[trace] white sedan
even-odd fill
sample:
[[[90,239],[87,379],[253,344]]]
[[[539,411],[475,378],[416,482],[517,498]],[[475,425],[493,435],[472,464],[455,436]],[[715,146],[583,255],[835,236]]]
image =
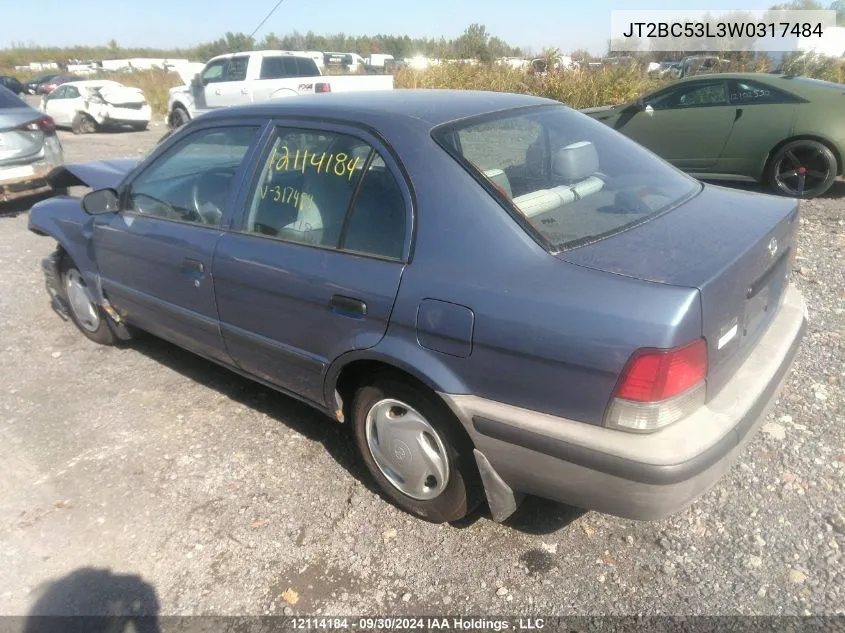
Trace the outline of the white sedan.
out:
[[[69,127],[77,134],[92,133],[101,128],[127,126],[137,130],[146,130],[151,118],[151,109],[141,89],[125,86],[119,82],[107,80],[86,80],[64,83],[51,93],[42,98],[40,109],[53,118],[58,127]]]

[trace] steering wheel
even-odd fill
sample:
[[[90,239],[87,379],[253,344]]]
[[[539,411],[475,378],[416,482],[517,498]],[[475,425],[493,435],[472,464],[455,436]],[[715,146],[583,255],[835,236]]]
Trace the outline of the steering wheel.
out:
[[[228,169],[215,169],[203,173],[194,181],[191,191],[191,199],[194,210],[204,224],[218,225],[221,221],[231,179],[233,175]]]

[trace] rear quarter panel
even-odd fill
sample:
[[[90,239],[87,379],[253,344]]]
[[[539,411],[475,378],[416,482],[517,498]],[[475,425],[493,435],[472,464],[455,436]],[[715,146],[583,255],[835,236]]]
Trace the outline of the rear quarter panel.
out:
[[[429,138],[398,132],[388,137],[404,160],[414,187],[417,204],[417,225],[413,257],[405,271],[386,337],[365,356],[376,357],[408,370],[439,391],[472,395],[599,425],[620,371],[632,352],[639,346],[671,347],[701,335],[701,311],[697,291],[630,279],[562,262],[542,249],[468,173]],[[472,311],[470,341],[448,341],[449,327],[442,325],[442,345],[432,345],[430,332],[421,340],[418,327],[421,302],[432,298]],[[468,348],[468,353],[447,353]],[[328,374],[336,376],[337,364]],[[348,354],[340,363],[354,359]]]
[[[843,174],[843,162],[845,162],[845,94],[834,93],[830,96],[816,98],[809,103],[797,107],[794,128],[794,137],[811,137],[823,141],[833,150],[837,157],[839,174]]]

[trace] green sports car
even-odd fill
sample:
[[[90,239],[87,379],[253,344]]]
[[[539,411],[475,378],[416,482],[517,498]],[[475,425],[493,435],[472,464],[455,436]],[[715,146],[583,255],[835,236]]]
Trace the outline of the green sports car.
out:
[[[684,171],[703,179],[751,181],[767,183],[788,196],[809,198],[824,194],[843,171],[845,152],[845,85],[803,77],[757,73],[736,73],[696,76],[679,80],[624,105],[589,108],[581,111],[610,126],[646,147]]]

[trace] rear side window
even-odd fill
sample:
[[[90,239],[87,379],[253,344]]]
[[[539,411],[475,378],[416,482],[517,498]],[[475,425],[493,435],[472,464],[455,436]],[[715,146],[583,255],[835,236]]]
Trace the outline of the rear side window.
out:
[[[244,231],[291,242],[395,259],[402,258],[406,232],[406,206],[401,188],[382,158],[368,143],[349,135],[288,128],[278,129],[278,136],[263,166],[259,182],[252,196]]]
[[[316,64],[313,59],[307,58],[296,58],[296,63],[299,75],[300,76],[307,77],[316,76],[320,74]]]
[[[606,125],[563,106],[544,106],[471,119],[435,129],[434,138],[466,168],[470,170],[512,213],[517,220],[552,251],[573,248],[611,235],[643,222],[673,207],[701,189],[698,183]]]
[[[732,104],[745,104],[749,105],[758,104],[787,103],[793,103],[798,100],[791,95],[764,84],[751,81],[741,80],[731,81],[730,93],[729,97]]]
[[[5,108],[24,108],[29,106],[25,102],[4,86],[0,85],[0,109]]]
[[[680,86],[647,99],[647,104],[655,110],[675,109],[695,107],[702,107],[718,105],[727,105],[728,97],[726,84],[722,81],[703,83],[692,83]]]
[[[246,79],[247,72],[247,68],[249,60],[248,56],[230,58],[225,78],[225,81],[242,81]]]

